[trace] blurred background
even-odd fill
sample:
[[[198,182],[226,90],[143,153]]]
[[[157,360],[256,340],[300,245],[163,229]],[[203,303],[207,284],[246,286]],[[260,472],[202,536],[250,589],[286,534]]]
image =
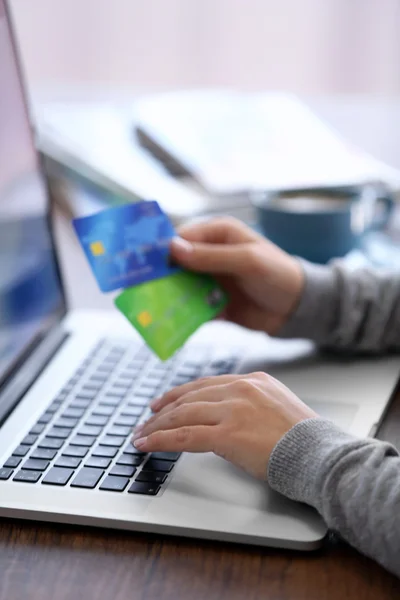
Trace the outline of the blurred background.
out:
[[[117,84],[130,87],[150,89],[200,86],[233,85],[248,90],[284,89],[300,94],[360,93],[390,96],[400,95],[400,3],[395,0],[244,0],[62,0],[13,0],[13,7],[30,86],[42,88],[76,82],[84,84]]]
[[[261,194],[266,204],[274,193],[322,189],[336,195],[338,187],[356,187],[361,199],[362,186],[378,183],[383,200],[400,200],[400,97],[400,0],[93,0],[10,0],[24,67],[39,147],[45,159],[55,198],[69,217],[89,214],[122,202],[155,198],[176,225],[187,220],[221,213],[236,216],[275,240],[263,224],[262,210],[254,204],[254,194]],[[387,265],[391,261],[400,264],[400,251],[394,255],[393,235],[400,240],[400,211],[389,211],[377,234],[375,225],[364,226],[363,239],[353,239],[348,250],[363,248],[358,260]],[[334,250],[325,256],[344,256],[344,250]],[[386,207],[376,198],[377,215]]]

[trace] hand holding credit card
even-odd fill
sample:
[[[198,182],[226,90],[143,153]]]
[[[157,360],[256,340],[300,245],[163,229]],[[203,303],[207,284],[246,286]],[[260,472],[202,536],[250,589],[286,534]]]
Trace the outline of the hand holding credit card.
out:
[[[169,244],[175,233],[172,224],[155,201],[146,201],[116,207],[73,221],[74,228],[100,288],[104,292],[125,289],[115,300],[116,306],[137,330],[152,350],[164,361],[172,356],[202,324],[218,315],[226,305],[227,299],[225,293],[210,276],[185,271],[178,266],[170,264],[169,253]]]

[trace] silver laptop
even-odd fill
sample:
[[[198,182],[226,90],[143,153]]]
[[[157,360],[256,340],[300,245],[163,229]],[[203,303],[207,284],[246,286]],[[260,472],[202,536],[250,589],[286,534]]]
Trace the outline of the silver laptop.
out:
[[[319,412],[356,434],[369,435],[381,418],[398,377],[399,358],[353,361],[347,359],[330,361],[317,356],[309,342],[271,340],[264,335],[249,333],[225,323],[213,323],[201,329],[180,353],[164,364],[155,358],[116,312],[67,312],[48,213],[48,199],[33,142],[7,12],[0,0],[0,431],[0,516],[89,525],[308,550],[319,546],[326,533],[326,526],[314,510],[283,498],[223,460],[209,454],[154,453],[150,455],[138,453],[130,443],[132,427],[147,417],[149,400],[168,388],[202,376],[264,369],[276,375]]]

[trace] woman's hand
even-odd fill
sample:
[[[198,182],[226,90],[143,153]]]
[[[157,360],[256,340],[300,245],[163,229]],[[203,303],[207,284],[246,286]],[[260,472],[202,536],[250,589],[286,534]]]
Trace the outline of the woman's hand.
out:
[[[213,274],[228,293],[231,300],[225,313],[226,319],[248,328],[266,332],[273,335],[278,332],[298,304],[303,288],[303,273],[298,261],[237,220],[230,218],[220,218],[183,227],[179,232],[181,238],[175,238],[171,244],[171,255],[175,261],[190,270]]]
[[[171,390],[162,397],[152,402],[151,407],[155,414],[143,425],[136,429],[133,441],[138,449],[146,452],[166,451],[213,452],[247,471],[254,476],[261,479],[266,479],[268,460],[275,445],[295,424],[306,419],[318,416],[279,381],[264,373],[254,373],[247,375],[230,375],[200,379]]]

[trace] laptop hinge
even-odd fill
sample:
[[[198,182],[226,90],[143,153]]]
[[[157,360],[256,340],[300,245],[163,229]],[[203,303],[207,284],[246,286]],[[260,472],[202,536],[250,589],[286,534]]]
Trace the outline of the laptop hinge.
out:
[[[14,370],[0,388],[0,425],[4,422],[26,393],[60,348],[65,342],[70,334],[64,330],[61,325],[56,325],[44,338],[36,340],[19,363]]]

